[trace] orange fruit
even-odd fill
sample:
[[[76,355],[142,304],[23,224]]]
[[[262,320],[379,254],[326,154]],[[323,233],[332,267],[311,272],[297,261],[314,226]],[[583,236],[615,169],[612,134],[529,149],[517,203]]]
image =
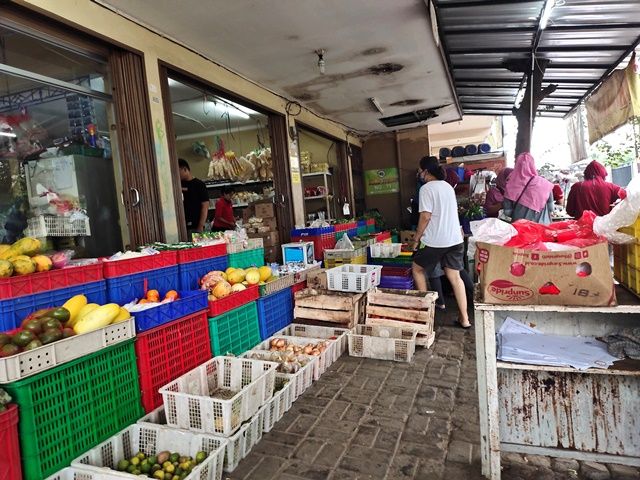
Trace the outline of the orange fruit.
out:
[[[143,304],[150,303],[150,301],[146,299],[142,299],[138,301],[138,304]]]
[[[179,297],[179,296],[178,292],[174,290],[171,290],[166,293],[165,298],[170,300],[173,301],[177,300]]]
[[[148,291],[146,295],[146,299],[153,302],[158,302],[160,297],[159,292],[156,290],[148,290]]]

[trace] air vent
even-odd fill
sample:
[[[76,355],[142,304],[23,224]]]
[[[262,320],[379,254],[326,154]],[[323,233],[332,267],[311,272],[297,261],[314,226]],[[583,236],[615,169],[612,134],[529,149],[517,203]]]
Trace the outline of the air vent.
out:
[[[380,118],[379,121],[388,127],[395,127],[428,120],[437,116],[436,109],[422,109],[414,111],[392,116]]]

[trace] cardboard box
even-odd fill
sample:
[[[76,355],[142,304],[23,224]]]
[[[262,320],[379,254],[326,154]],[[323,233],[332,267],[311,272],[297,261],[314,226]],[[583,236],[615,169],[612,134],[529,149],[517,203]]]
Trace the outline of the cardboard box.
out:
[[[280,258],[281,252],[279,246],[267,247],[265,245],[264,251],[265,263],[280,263]]]
[[[307,275],[307,287],[318,290],[318,289],[322,289],[326,290],[328,285],[326,273],[326,269],[314,269],[309,271]]]
[[[607,244],[601,243],[589,247],[565,251],[535,251],[513,248],[477,242],[476,263],[479,273],[481,297],[485,303],[496,304],[589,306],[616,306],[616,298]]]
[[[267,227],[270,231],[274,231],[277,230],[277,221],[275,217],[262,217],[262,222],[261,226],[263,227]]]
[[[258,203],[254,204],[255,216],[261,218],[275,218],[275,205],[271,202],[267,203]]]
[[[259,233],[261,232],[256,233],[248,232],[248,238],[263,238],[264,247],[274,247],[279,246],[280,241],[278,232]]]
[[[402,230],[400,233],[400,243],[406,244],[412,242],[416,231]]]

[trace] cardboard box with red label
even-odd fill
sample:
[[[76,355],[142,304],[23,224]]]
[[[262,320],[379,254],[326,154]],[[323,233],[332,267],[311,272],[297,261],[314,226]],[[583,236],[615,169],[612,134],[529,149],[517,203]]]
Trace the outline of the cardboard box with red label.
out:
[[[588,247],[564,251],[534,251],[477,242],[476,265],[478,270],[482,302],[492,304],[551,305],[582,306],[616,306],[616,298],[607,244],[601,243]]]

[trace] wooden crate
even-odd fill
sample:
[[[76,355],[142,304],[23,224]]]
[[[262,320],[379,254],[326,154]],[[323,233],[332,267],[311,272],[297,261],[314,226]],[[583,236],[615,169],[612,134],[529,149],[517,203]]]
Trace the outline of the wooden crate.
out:
[[[436,292],[423,292],[412,290],[401,290],[377,288],[368,292],[366,324],[372,325],[387,326],[405,328],[409,326],[417,331],[418,335],[415,344],[429,348],[435,340],[434,324]]]
[[[320,290],[307,289],[295,293],[295,302],[294,317],[297,323],[326,326],[335,326],[339,324],[341,328],[352,329],[357,323],[364,323],[366,311],[366,296],[362,293],[348,293]]]

